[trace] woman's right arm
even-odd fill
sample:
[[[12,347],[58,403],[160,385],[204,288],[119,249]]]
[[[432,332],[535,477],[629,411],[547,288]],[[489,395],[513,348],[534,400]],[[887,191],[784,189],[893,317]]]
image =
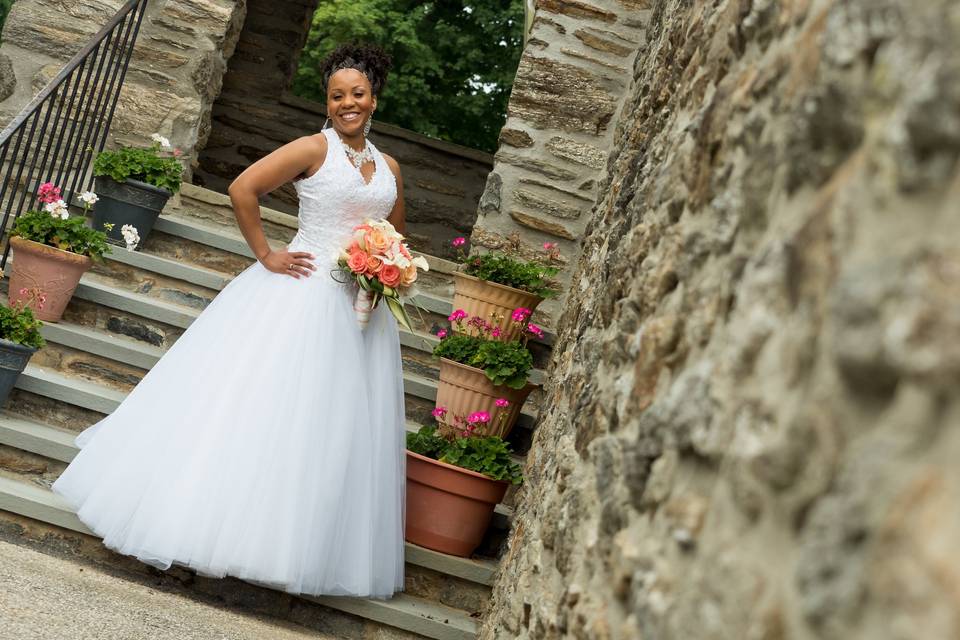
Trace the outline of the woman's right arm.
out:
[[[248,167],[230,184],[228,191],[240,230],[257,259],[269,270],[278,273],[285,273],[294,277],[308,276],[316,267],[308,261],[316,257],[308,252],[289,252],[285,250],[271,250],[263,231],[260,216],[259,198],[286,183],[317,170],[325,158],[327,145],[325,136],[305,136],[286,144]]]

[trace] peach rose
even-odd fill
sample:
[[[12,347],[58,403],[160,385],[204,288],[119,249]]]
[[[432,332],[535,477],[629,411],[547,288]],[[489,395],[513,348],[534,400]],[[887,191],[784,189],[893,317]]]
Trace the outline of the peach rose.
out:
[[[395,287],[400,283],[401,277],[401,269],[395,265],[389,264],[383,264],[378,276],[383,284],[390,287]]]
[[[359,274],[365,272],[367,265],[367,261],[368,255],[363,251],[358,249],[354,251],[351,251],[348,258],[348,266],[352,272]]]
[[[391,243],[390,239],[383,230],[374,228],[367,233],[366,239],[368,247],[371,247],[373,251],[380,253],[385,252],[390,247]]]
[[[415,265],[411,264],[403,270],[401,278],[401,284],[404,286],[409,286],[413,284],[416,280],[418,275],[418,271]]]
[[[371,255],[366,258],[366,273],[369,275],[373,275],[379,273],[382,268],[383,264],[382,259],[376,256]]]

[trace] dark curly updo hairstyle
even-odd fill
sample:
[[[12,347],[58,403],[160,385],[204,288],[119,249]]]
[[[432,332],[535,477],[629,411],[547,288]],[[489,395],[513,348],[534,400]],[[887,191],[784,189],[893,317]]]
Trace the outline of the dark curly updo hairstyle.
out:
[[[391,57],[380,47],[376,45],[350,43],[337,46],[323,61],[320,66],[321,75],[326,90],[329,77],[335,72],[344,68],[353,68],[364,72],[371,84],[373,94],[379,97],[386,83],[387,76],[392,64]]]

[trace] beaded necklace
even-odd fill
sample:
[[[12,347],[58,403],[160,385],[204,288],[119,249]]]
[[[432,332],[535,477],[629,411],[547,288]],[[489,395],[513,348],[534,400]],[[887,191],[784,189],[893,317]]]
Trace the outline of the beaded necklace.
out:
[[[373,162],[374,158],[371,150],[364,137],[364,147],[361,151],[357,151],[341,140],[342,145],[348,157],[353,165],[358,169],[366,162]]]

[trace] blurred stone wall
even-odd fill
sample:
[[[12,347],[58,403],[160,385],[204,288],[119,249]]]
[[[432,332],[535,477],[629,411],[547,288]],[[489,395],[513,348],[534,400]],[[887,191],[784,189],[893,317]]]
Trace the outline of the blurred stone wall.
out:
[[[615,128],[607,176],[599,187],[551,365],[546,400],[528,462],[514,527],[480,638],[536,638],[726,640],[923,640],[960,638],[960,153],[960,3],[947,0],[657,0],[633,72],[633,84]]]
[[[215,97],[219,94],[227,59],[232,55],[245,15],[245,3],[241,0],[153,0],[148,5],[111,128],[108,145],[149,143],[150,134],[161,133],[182,150],[187,175],[191,174],[196,162],[195,150],[203,145],[210,132],[210,111]],[[125,3],[118,0],[100,0],[93,2],[46,0],[16,0],[4,25],[0,58],[0,77],[12,78],[10,91],[4,91],[7,81],[0,81],[0,119],[6,123],[29,102],[115,13]],[[8,65],[12,73],[2,72]]]
[[[559,277],[562,291],[567,289],[606,160],[613,138],[612,122],[631,78],[630,68],[638,47],[644,42],[650,0],[537,0],[530,29],[512,90],[506,122],[479,207],[479,214],[471,238],[472,251],[498,250],[511,246],[510,237],[516,235],[520,241],[520,255],[529,259],[541,253],[543,242],[555,242],[566,260]],[[564,294],[541,304],[534,319],[552,327],[564,303]]]

